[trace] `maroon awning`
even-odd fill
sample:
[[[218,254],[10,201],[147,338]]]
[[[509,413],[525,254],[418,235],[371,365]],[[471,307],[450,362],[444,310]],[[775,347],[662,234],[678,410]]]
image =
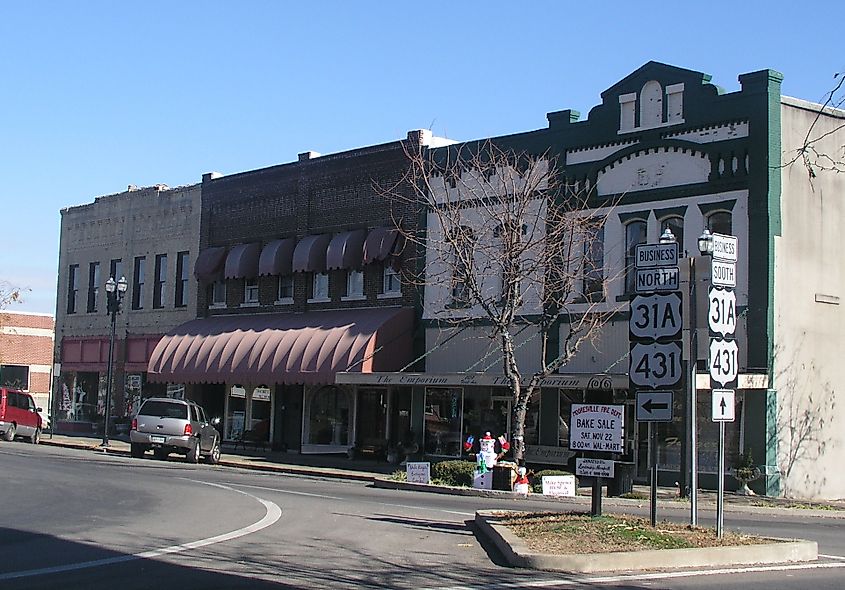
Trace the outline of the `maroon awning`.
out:
[[[309,235],[302,238],[297,244],[294,251],[292,264],[294,272],[325,272],[326,268],[326,255],[328,246],[331,239],[331,234],[321,234],[319,235]]]
[[[334,310],[299,313],[219,316],[194,320],[177,327],[161,339],[151,355],[147,377],[158,382],[290,383],[333,384],[336,372],[364,372],[397,371],[411,361],[411,338],[413,323],[413,310],[409,308],[379,308]]]
[[[380,227],[370,231],[364,243],[363,250],[363,263],[368,264],[373,262],[385,260],[393,251],[399,232],[398,228]]]
[[[259,259],[258,269],[259,275],[290,275],[292,272],[292,261],[294,249],[297,242],[296,238],[291,237],[273,241],[264,246]]]
[[[334,236],[328,246],[326,257],[326,267],[328,270],[337,269],[360,269],[362,264],[363,256],[363,245],[366,234],[366,230],[361,229],[338,234]]]
[[[226,279],[253,278],[258,277],[258,262],[261,251],[261,243],[249,243],[235,246],[231,249],[226,259],[225,270],[224,275]]]
[[[196,260],[194,272],[196,278],[201,281],[208,282],[215,280],[219,277],[226,255],[226,247],[210,247],[200,252]]]

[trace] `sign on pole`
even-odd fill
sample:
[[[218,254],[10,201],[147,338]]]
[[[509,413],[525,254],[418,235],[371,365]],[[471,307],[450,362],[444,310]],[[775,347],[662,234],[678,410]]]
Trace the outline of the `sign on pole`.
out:
[[[709,355],[709,369],[712,382],[717,383],[723,387],[728,387],[736,382],[738,374],[738,346],[736,341],[714,338],[710,340]]]
[[[681,360],[682,353],[680,342],[674,341],[666,343],[654,343],[650,344],[634,343],[630,351],[629,378],[631,382],[640,387],[656,388],[669,387],[676,385],[680,380],[682,375]]]
[[[735,390],[731,389],[714,389],[712,392],[712,422],[733,422],[735,419]]]
[[[599,477],[605,479],[612,479],[614,476],[614,468],[615,464],[613,460],[606,459],[584,458],[576,458],[576,475],[584,477]]]
[[[623,453],[624,405],[572,404],[571,409],[570,432],[570,450]]]
[[[640,244],[636,246],[635,255],[636,253],[635,264],[636,268],[672,267],[678,265],[678,245],[675,241],[670,243],[650,244]]]
[[[728,262],[738,262],[738,240],[737,236],[715,233],[712,234],[713,244],[713,248],[712,257],[715,259]]]
[[[679,267],[674,267],[659,267],[642,269],[638,268],[636,271],[635,292],[639,293],[644,293],[674,291],[679,290],[680,280]]]
[[[642,422],[668,422],[673,420],[673,406],[672,401],[673,395],[671,391],[638,391],[636,397],[636,420]]]
[[[731,335],[735,333],[737,320],[736,307],[736,297],[734,291],[730,289],[711,287],[709,291],[709,299],[708,322],[710,331],[715,334],[723,336]]]
[[[681,297],[676,293],[664,293],[666,294],[637,295],[633,298],[630,304],[629,331],[635,338],[642,338],[657,339],[674,337],[681,333],[682,325],[682,319],[681,315],[682,303]]]
[[[711,262],[711,281],[714,286],[735,287],[736,285],[736,263],[732,262],[725,262],[714,259]]]

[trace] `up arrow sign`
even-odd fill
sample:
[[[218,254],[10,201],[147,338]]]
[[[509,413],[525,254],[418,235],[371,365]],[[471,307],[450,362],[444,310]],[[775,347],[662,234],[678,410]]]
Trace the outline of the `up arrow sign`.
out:
[[[637,421],[648,422],[667,422],[672,420],[672,391],[638,391],[636,403],[636,417]]]
[[[714,389],[712,392],[712,422],[733,422],[735,419],[735,390],[731,389]]]

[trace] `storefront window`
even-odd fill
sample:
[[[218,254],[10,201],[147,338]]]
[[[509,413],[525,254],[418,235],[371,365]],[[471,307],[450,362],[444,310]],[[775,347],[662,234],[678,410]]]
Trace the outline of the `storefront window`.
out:
[[[246,392],[245,388],[235,385],[230,388],[227,405],[226,424],[226,433],[224,438],[230,440],[238,440],[242,438],[245,429],[246,409]]]
[[[459,388],[427,388],[425,406],[425,453],[433,455],[459,457],[462,449],[461,428],[463,405],[463,391]]]
[[[250,407],[251,406],[249,425],[251,429],[261,441],[269,441],[270,432],[271,412],[271,390],[266,387],[257,387],[252,391]]]
[[[571,407],[573,403],[585,403],[585,397],[582,390],[560,390],[559,397],[558,442],[558,446],[569,448],[569,440],[571,413]]]
[[[524,441],[526,445],[539,445],[540,427],[540,394],[539,391],[533,395],[526,412],[524,435]]]
[[[308,399],[307,415],[308,425],[307,440],[308,444],[324,445],[347,446],[349,442],[350,412],[350,395],[336,386],[326,386],[313,393]]]
[[[490,432],[494,438],[504,435],[510,439],[510,398],[492,398],[489,390],[477,391],[469,390],[464,393],[463,421],[464,425],[461,441],[465,441],[468,436],[472,436],[477,440],[481,438],[485,432]]]

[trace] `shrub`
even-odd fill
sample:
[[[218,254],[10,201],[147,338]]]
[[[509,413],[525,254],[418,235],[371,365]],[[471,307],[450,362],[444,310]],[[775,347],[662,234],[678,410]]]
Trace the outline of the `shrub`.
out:
[[[432,464],[432,480],[442,485],[472,487],[474,475],[476,465],[474,462],[461,460],[450,460]]]
[[[390,475],[389,479],[396,481],[407,481],[407,472],[404,470],[396,470]]]
[[[531,489],[532,493],[537,493],[542,494],[542,476],[572,475],[570,472],[561,470],[546,469],[548,470],[542,470],[533,474],[530,479],[531,483]]]

